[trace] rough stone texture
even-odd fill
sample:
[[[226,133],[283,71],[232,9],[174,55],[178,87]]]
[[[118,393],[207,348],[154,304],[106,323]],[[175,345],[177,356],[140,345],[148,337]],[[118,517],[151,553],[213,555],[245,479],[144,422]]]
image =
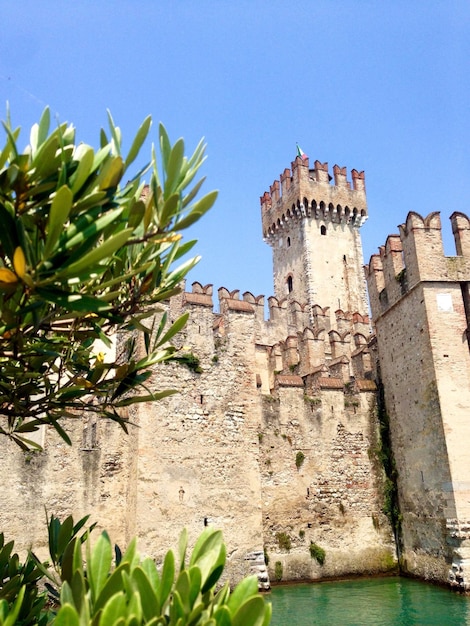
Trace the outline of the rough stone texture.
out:
[[[377,459],[378,429],[364,282],[359,227],[367,215],[363,174],[353,170],[352,190],[343,168],[334,167],[335,185],[329,183],[327,165],[316,162],[313,170],[298,159],[282,176],[282,197],[274,186],[262,199],[263,230],[273,247],[275,296],[268,298],[269,319],[264,316],[265,297],[219,288],[217,312],[214,307],[212,286],[193,283],[192,289],[172,298],[165,306],[172,321],[188,310],[189,322],[176,341],[182,352],[194,354],[199,361],[200,373],[172,364],[157,367],[150,382],[153,389],[178,388],[182,392],[152,405],[137,405],[129,410],[130,435],[126,438],[116,425],[103,421],[93,425],[79,418],[68,425],[75,443],[71,449],[59,443],[53,433],[46,433],[43,453],[27,456],[7,444],[0,501],[0,524],[25,548],[45,538],[44,508],[57,515],[90,513],[122,545],[137,534],[141,551],[160,561],[168,547],[176,545],[181,527],[186,526],[193,542],[206,524],[222,528],[228,549],[228,575],[234,582],[251,571],[257,572],[262,589],[270,585],[262,554],[268,553],[270,578],[275,577],[276,561],[282,564],[284,581],[386,571],[396,562],[391,527],[382,512],[383,472]],[[310,544],[316,544],[327,552],[323,566],[310,556]],[[289,293],[285,288],[290,276],[293,288]]]
[[[470,512],[469,448],[470,424],[468,417],[470,409],[470,356],[468,342],[468,286],[470,279],[470,262],[468,244],[469,222],[465,215],[454,213],[451,218],[459,257],[444,257],[439,214],[433,213],[424,218],[416,213],[409,213],[406,223],[400,227],[400,235],[390,236],[378,255],[372,257],[367,270],[371,304],[376,333],[381,375],[384,383],[386,407],[389,414],[393,448],[397,465],[400,508],[403,516],[402,533],[404,567],[410,572],[421,577],[446,582],[465,590],[470,589],[470,555],[466,533]]]

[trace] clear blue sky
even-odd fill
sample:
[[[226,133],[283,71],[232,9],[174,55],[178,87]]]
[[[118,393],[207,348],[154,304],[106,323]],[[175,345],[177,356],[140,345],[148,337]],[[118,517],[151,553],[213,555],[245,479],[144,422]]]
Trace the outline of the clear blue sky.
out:
[[[23,126],[23,141],[26,145],[31,124],[38,120],[45,103],[60,120],[75,123],[79,138],[97,147],[100,127],[106,125],[106,108],[110,109],[128,142],[147,113],[165,124],[173,140],[183,135],[190,150],[203,135],[208,143],[208,159],[204,167],[207,191],[216,187],[221,192],[215,208],[189,233],[200,241],[197,248],[203,258],[190,279],[267,296],[272,294],[271,250],[261,239],[259,197],[295,156],[295,142],[313,159],[365,171],[370,218],[362,229],[365,262],[406,217],[410,209],[424,214],[440,210],[446,234],[446,254],[453,254],[448,217],[454,210],[470,212],[470,4],[467,0],[310,0],[288,2],[247,0],[92,0],[0,0],[0,103],[9,100],[14,124]]]

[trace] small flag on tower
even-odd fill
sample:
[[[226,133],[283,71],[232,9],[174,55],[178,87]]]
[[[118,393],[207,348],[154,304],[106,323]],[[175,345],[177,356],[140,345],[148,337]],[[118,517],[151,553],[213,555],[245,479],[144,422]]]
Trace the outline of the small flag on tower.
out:
[[[308,159],[308,155],[305,154],[302,150],[298,144],[296,144],[297,148],[297,156],[298,156],[303,160],[304,160]]]

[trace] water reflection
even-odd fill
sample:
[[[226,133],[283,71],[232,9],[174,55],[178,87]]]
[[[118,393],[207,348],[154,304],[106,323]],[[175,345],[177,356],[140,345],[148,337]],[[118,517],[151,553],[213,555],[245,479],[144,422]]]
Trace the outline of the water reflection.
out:
[[[470,626],[470,598],[461,596],[440,588],[417,581],[398,577],[332,582],[276,587],[267,598],[273,605],[273,613],[272,626],[435,626]]]

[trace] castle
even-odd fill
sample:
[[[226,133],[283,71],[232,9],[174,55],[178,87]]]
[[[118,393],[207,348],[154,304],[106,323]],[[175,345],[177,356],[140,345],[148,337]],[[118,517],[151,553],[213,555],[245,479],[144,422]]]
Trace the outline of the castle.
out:
[[[262,235],[273,251],[274,295],[267,300],[269,315],[265,320],[265,297],[219,288],[216,307],[212,285],[195,284],[165,304],[171,320],[189,311],[189,322],[176,341],[197,358],[198,367],[189,369],[170,363],[156,369],[150,382],[155,389],[179,388],[182,392],[153,404],[131,406],[128,417],[139,425],[125,438],[114,423],[73,421],[68,428],[76,444],[69,449],[54,436],[46,436],[43,453],[27,456],[10,445],[5,452],[5,472],[9,481],[0,496],[3,526],[26,547],[44,538],[44,507],[57,515],[89,513],[121,545],[137,534],[141,551],[158,558],[177,541],[179,529],[186,525],[193,540],[207,524],[222,528],[228,549],[228,575],[234,580],[254,571],[265,589],[272,580],[311,580],[328,577],[385,572],[395,568],[398,557],[405,572],[467,590],[470,585],[468,542],[470,531],[467,430],[470,405],[468,328],[470,265],[470,222],[462,213],[451,216],[458,257],[443,256],[439,216],[410,213],[399,235],[391,236],[366,268],[374,333],[369,319],[360,232],[367,215],[364,173],[352,170],[350,183],[345,168],[334,166],[332,182],[326,164],[298,157],[261,198]],[[391,514],[392,478],[396,484],[400,513]],[[383,441],[385,425],[393,449],[387,449]],[[394,473],[388,476],[383,456]]]

